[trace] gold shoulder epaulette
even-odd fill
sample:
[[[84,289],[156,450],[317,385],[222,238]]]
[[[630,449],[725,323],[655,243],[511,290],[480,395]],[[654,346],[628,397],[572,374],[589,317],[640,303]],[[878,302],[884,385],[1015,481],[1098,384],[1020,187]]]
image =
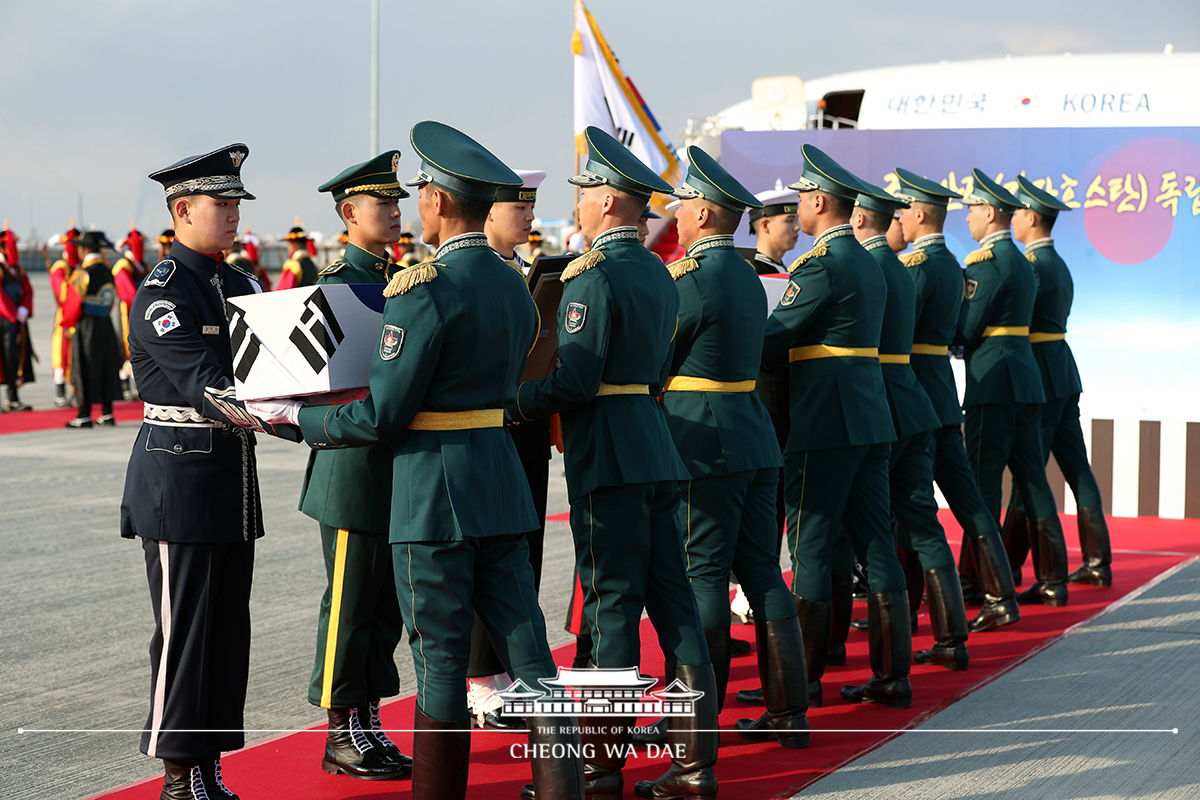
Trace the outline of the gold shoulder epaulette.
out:
[[[405,294],[415,286],[419,284],[431,282],[437,275],[436,262],[431,260],[397,272],[391,279],[383,291],[384,298],[390,298],[400,294]]]
[[[699,268],[700,264],[697,258],[693,257],[688,257],[674,262],[666,267],[674,280],[678,280],[684,275]]]
[[[928,260],[928,255],[926,251],[922,250],[916,250],[911,253],[901,254],[900,260],[905,267],[911,267],[918,266],[924,263]]]
[[[822,245],[814,248],[797,258],[789,268],[789,273],[801,266],[809,260],[815,258],[823,257],[828,253],[828,249],[826,245]]]
[[[965,258],[965,264],[969,266],[994,258],[992,248],[983,248],[972,252]]]
[[[504,259],[505,263],[511,267],[523,278],[525,277],[525,273],[522,267],[514,260]]]
[[[319,272],[319,277],[322,276],[331,275],[335,274],[345,267],[347,262],[343,260],[338,260],[328,266]]]
[[[585,254],[578,257],[571,261],[561,275],[560,280],[565,282],[581,274],[585,271],[597,265],[606,259],[602,250],[592,250]]]
[[[662,257],[659,253],[652,251],[651,250],[651,254],[661,262],[659,263],[665,263]]]
[[[1038,259],[1036,253],[1032,251],[1026,251],[1025,255],[1027,259],[1030,263],[1036,263]]]

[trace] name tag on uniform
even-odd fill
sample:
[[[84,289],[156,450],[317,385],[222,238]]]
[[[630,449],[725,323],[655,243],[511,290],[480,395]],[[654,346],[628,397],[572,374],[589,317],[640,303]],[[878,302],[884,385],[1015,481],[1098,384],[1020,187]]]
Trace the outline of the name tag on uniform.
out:
[[[202,325],[202,335],[217,335],[221,332],[219,326],[215,325]]]

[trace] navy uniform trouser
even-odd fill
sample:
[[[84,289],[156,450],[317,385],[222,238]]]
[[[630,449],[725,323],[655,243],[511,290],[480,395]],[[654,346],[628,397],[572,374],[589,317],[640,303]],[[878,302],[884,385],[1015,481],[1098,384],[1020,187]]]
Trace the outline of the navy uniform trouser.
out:
[[[473,621],[477,612],[487,630],[491,643],[508,672],[531,688],[541,688],[537,679],[558,674],[547,643],[545,623],[534,586],[526,537],[523,533],[446,542],[394,543],[392,548],[397,594],[407,630],[417,679],[417,707],[425,714],[440,721],[455,722],[467,719],[466,684]]]
[[[679,513],[684,539],[684,553],[687,575],[694,593],[704,627],[722,631],[730,628],[728,577],[731,569],[735,572],[753,610],[755,619],[768,622],[796,617],[795,606],[788,588],[782,577],[776,552],[775,510],[779,479],[779,468],[768,468],[688,481],[681,484],[682,496]]]
[[[1026,509],[1033,519],[1048,518],[1057,515],[1057,505],[1045,474],[1046,461],[1041,442],[1041,404],[989,404],[965,407],[965,428],[966,450],[976,477],[977,485],[992,518],[999,524],[1002,501],[1002,481],[1004,469],[1008,467],[1012,475],[1014,489],[1019,492]]]
[[[918,554],[922,570],[926,572],[955,564],[954,555],[947,542],[945,532],[937,518],[938,507],[933,491],[932,432],[925,432],[902,438],[893,444],[889,464],[890,499],[892,512],[898,522],[896,545]]]
[[[151,709],[139,749],[148,756],[179,761],[202,760],[244,746],[243,715],[249,671],[249,653],[251,636],[249,607],[254,557],[254,541],[223,544],[187,544],[143,539],[146,568],[156,627],[150,646],[152,674]]]
[[[326,709],[360,707],[399,693],[399,680],[393,654],[403,634],[403,623],[396,595],[391,548],[386,535],[338,529],[321,523],[320,527],[327,581],[319,612],[316,654],[308,695],[309,702]]]
[[[830,449],[785,453],[785,501],[787,505],[789,550],[793,568],[793,593],[808,600],[827,603],[831,600],[831,562],[838,537],[843,528],[855,553],[866,569],[873,592],[906,591],[906,580],[895,553],[890,521],[888,471],[890,444],[883,443]]]
[[[640,665],[640,621],[643,609],[649,614],[667,664],[707,665],[710,661],[696,601],[686,575],[682,539],[677,513],[681,493],[675,481],[662,482],[600,487],[571,501],[571,522],[578,574],[583,592],[583,616],[592,635],[592,663],[599,668],[626,668]]]

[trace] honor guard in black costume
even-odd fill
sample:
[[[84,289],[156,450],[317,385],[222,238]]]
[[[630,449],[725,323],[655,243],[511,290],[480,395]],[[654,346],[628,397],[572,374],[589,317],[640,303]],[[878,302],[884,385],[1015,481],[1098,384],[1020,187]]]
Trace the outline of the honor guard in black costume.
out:
[[[319,610],[316,655],[308,695],[309,702],[328,711],[329,729],[322,766],[326,772],[370,780],[393,779],[409,773],[412,763],[380,729],[379,700],[399,693],[399,679],[393,655],[403,633],[389,542],[393,444],[384,442],[370,447],[311,451],[301,494],[299,510],[319,522],[327,585]],[[387,249],[401,234],[399,200],[409,196],[396,178],[400,152],[393,150],[349,168],[317,189],[332,194],[338,215],[347,227],[348,241],[343,257],[319,273],[317,284],[386,284],[389,279]]]
[[[129,348],[135,380],[144,405],[144,422],[132,447],[121,510],[121,536],[142,539],[156,626],[150,649],[152,672],[151,709],[141,741],[141,752],[164,760],[166,776],[162,797],[171,800],[236,797],[221,782],[220,753],[243,747],[243,715],[249,667],[250,626],[249,605],[255,540],[264,534],[254,451],[255,433],[270,430],[235,398],[232,351],[225,299],[260,291],[253,278],[224,263],[220,253],[234,244],[242,199],[254,199],[244,188],[239,172],[249,149],[240,143],[186,159],[149,176],[163,184],[177,234],[169,255],[148,274],[131,307]]]
[[[280,277],[275,287],[276,291],[315,285],[318,277],[318,269],[308,250],[309,237],[297,219],[297,223],[285,237],[288,250],[288,256],[281,268]]]
[[[395,442],[390,535],[398,594],[414,659],[417,681],[412,790],[414,798],[462,798],[466,793],[470,755],[470,733],[465,687],[473,617],[477,611],[508,671],[530,688],[556,674],[534,585],[525,533],[537,527],[532,500],[509,434],[503,429],[503,409],[514,404],[518,382],[538,330],[536,310],[523,279],[491,250],[482,229],[498,188],[519,186],[519,178],[482,146],[453,128],[428,120],[413,127],[410,142],[422,161],[418,175],[406,185],[419,187],[419,209],[425,241],[437,248],[433,259],[395,274],[384,290],[385,304],[379,349],[372,357],[369,395],[348,405],[301,408],[294,400],[257,404],[280,420],[298,417],[306,441],[317,450]],[[535,785],[540,797],[583,798],[578,733],[573,717],[527,717],[531,745],[568,756],[531,758]]]
[[[683,499],[679,512],[688,577],[698,605],[716,680],[718,712],[723,708],[730,666],[729,572],[735,571],[752,608],[758,644],[758,664],[768,710],[757,720],[739,721],[742,738],[796,748],[808,746],[807,697],[803,647],[795,607],[781,574],[775,547],[775,503],[783,460],[768,414],[755,393],[767,307],[763,285],[732,244],[744,210],[759,207],[759,201],[701,148],[693,146],[687,149],[688,174],[674,194],[682,200],[676,214],[680,244],[686,248],[686,257],[667,266],[680,295],[680,309],[670,373],[664,388],[663,406],[675,444],[692,479],[682,484]]]
[[[831,561],[835,544],[843,526],[871,581],[868,608],[872,677],[864,686],[843,688],[842,697],[851,702],[879,702],[898,707],[910,707],[911,632],[904,574],[896,558],[890,523],[888,479],[889,444],[896,438],[878,357],[887,285],[878,265],[855,240],[848,222],[856,197],[865,190],[861,182],[820,150],[807,144],[801,149],[806,163],[801,179],[789,187],[800,191],[798,215],[802,231],[816,237],[813,249],[793,262],[789,284],[766,326],[763,358],[770,364],[786,355],[790,363],[791,432],[784,451],[789,550],[794,571],[793,590],[805,642],[810,702],[819,703],[831,628]]]
[[[71,291],[76,293],[81,303],[81,311],[72,336],[71,375],[78,409],[76,418],[65,423],[69,428],[90,428],[93,424],[91,409],[94,404],[101,405],[101,415],[95,422],[101,425],[116,425],[112,410],[113,402],[122,397],[119,373],[124,359],[110,315],[118,297],[112,273],[103,254],[103,249],[115,247],[101,231],[89,231],[73,242],[80,253],[81,263],[71,276]]]
[[[966,345],[965,439],[979,489],[994,519],[999,522],[1003,471],[1007,465],[1028,512],[1034,520],[1037,582],[1016,600],[1058,606],[1067,604],[1066,551],[1055,500],[1047,480],[1041,436],[1041,404],[1046,401],[1040,371],[1032,352],[1029,336],[1037,290],[1033,269],[1013,243],[1010,225],[1013,213],[1021,206],[1015,197],[976,168],[973,172],[975,192],[962,200],[970,207],[967,217],[969,231],[982,247],[967,256],[965,300],[959,321],[959,333]]]
[[[512,415],[522,422],[561,413],[566,474],[579,577],[584,591],[583,615],[593,638],[592,664],[604,669],[637,667],[640,659],[639,625],[643,609],[648,612],[668,664],[678,680],[704,696],[696,701],[696,716],[672,718],[670,735],[675,755],[667,773],[656,782],[638,782],[635,791],[644,798],[716,794],[715,766],[718,745],[715,681],[696,604],[685,573],[678,517],[680,493],[676,482],[690,480],[656,399],[670,374],[672,341],[679,317],[679,294],[669,272],[638,240],[636,224],[653,191],[670,193],[673,188],[608,134],[589,126],[584,133],[590,153],[583,173],[568,180],[582,187],[577,218],[593,249],[573,261],[563,273],[564,290],[559,310],[559,366],[548,378],[522,383]],[[583,742],[590,745],[586,770],[589,794],[619,794],[634,718],[593,720]]]
[[[534,219],[537,188],[547,175],[544,171],[513,170],[522,181],[519,187],[499,187],[484,228],[492,249],[524,277],[528,276],[530,266],[515,250],[528,241]],[[477,615],[472,632],[471,659],[468,668],[468,708],[474,726],[498,730],[524,730],[524,721],[501,715],[502,699],[494,693],[509,685],[503,664],[490,643],[485,626]],[[540,587],[551,444],[549,419],[508,427],[529,484],[539,525],[538,529],[527,534],[535,587]]]
[[[968,586],[982,586],[982,610],[969,626],[970,632],[981,632],[1015,622],[1020,616],[1014,586],[996,520],[981,497],[963,443],[962,425],[963,415],[948,352],[955,337],[964,291],[963,271],[953,254],[947,249],[942,231],[949,201],[962,196],[937,183],[902,168],[895,169],[901,187],[898,196],[910,205],[899,212],[905,239],[913,244],[913,252],[900,257],[915,285],[915,318],[910,361],[914,373],[932,402],[940,424],[933,433],[931,447],[934,479],[963,531],[963,545],[959,568],[964,594],[969,594]],[[978,557],[978,584],[973,571],[964,572],[964,564],[972,570]]]
[[[1112,586],[1111,547],[1100,491],[1091,469],[1079,418],[1079,396],[1082,391],[1079,373],[1066,338],[1066,325],[1073,299],[1073,282],[1068,268],[1055,249],[1051,231],[1058,214],[1071,208],[1024,177],[1019,175],[1017,197],[1024,207],[1013,215],[1013,237],[1025,245],[1025,256],[1033,267],[1038,287],[1030,333],[1031,347],[1040,369],[1047,402],[1042,407],[1042,443],[1047,460],[1052,453],[1076,499],[1079,538],[1084,564],[1068,576],[1067,583],[1087,583],[1103,587]],[[1030,540],[1021,535],[1005,541],[1014,570],[1021,567]],[[1025,515],[1019,505],[1011,504],[1005,518],[1005,530],[1023,530],[1025,526],[1018,521]]]
[[[917,570],[906,570],[910,611],[921,603],[922,587],[928,590],[931,623],[936,643],[932,649],[913,653],[916,663],[936,663],[955,671],[968,667],[966,612],[954,557],[937,516],[938,508],[933,492],[932,433],[941,423],[932,403],[910,365],[916,307],[914,282],[888,242],[887,233],[899,209],[908,207],[908,203],[864,182],[870,192],[859,194],[852,220],[855,236],[880,267],[887,284],[887,296],[881,333],[879,359],[897,436],[889,458],[890,502],[898,551],[906,554],[905,561],[917,561]]]

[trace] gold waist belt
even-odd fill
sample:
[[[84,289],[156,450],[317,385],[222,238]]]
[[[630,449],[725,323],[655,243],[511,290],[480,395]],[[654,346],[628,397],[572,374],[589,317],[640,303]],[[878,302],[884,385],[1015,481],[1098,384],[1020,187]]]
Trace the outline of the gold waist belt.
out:
[[[910,356],[907,354],[879,354],[878,358],[881,364],[910,364]]]
[[[835,357],[855,357],[878,358],[878,348],[852,347],[841,347],[819,344],[793,348],[789,349],[789,362],[813,359]]]
[[[1029,334],[1031,343],[1036,343],[1052,341],[1060,341],[1065,340],[1066,334],[1064,333],[1055,333],[1033,332]]]
[[[982,337],[1007,336],[1029,336],[1029,328],[1026,326],[989,326],[984,329]]]
[[[948,356],[948,346],[914,343],[911,350],[912,354],[930,355],[937,356]]]
[[[431,411],[419,411],[408,427],[412,430],[422,430],[441,431],[499,427],[503,427],[503,409],[484,409],[480,410],[450,411],[445,412]]]
[[[646,384],[636,384],[616,385],[602,382],[597,392],[596,396],[621,395],[649,395],[649,386]]]
[[[733,382],[727,381],[720,381],[688,376],[673,376],[668,378],[664,387],[665,391],[699,391],[745,393],[752,392],[756,389],[756,380],[754,379]]]

